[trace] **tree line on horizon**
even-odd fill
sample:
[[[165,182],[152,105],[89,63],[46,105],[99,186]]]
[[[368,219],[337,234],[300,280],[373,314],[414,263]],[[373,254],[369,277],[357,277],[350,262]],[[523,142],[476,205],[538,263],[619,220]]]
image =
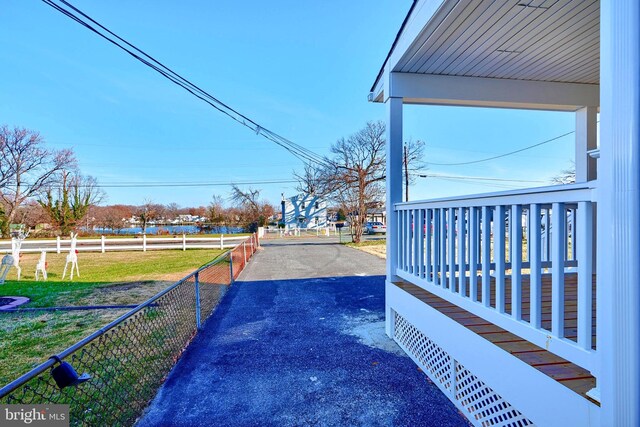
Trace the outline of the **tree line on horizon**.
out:
[[[65,235],[72,231],[89,232],[95,227],[119,231],[131,224],[130,219],[135,217],[142,226],[144,232],[149,221],[172,220],[182,213],[204,218],[208,224],[243,228],[248,231],[255,231],[257,227],[266,225],[272,218],[276,208],[260,199],[260,190],[245,190],[233,185],[230,199],[231,205],[227,207],[223,198],[214,195],[208,206],[181,207],[174,203],[163,205],[146,200],[140,205],[127,205],[123,204],[101,205],[106,199],[106,195],[94,177],[82,174],[73,149],[56,149],[48,147],[39,132],[16,126],[2,125],[0,129],[0,235],[10,238],[12,225],[19,225],[40,235]]]

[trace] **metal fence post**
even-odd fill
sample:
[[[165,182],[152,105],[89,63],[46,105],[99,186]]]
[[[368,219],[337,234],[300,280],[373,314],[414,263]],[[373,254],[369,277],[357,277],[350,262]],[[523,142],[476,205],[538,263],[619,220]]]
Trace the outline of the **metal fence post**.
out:
[[[197,329],[201,329],[201,308],[199,280],[199,274],[197,271],[194,276],[195,280],[194,284],[195,286],[195,298],[196,308],[195,306],[196,325]]]
[[[229,254],[229,258],[230,276],[230,285],[234,283],[233,264],[233,252],[230,252]]]

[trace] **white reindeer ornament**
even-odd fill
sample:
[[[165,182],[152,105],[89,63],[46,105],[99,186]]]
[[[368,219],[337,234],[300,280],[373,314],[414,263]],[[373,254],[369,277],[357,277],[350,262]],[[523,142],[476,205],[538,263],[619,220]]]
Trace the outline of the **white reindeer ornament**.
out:
[[[40,276],[42,276],[44,281],[48,280],[47,279],[47,274],[46,267],[47,269],[46,255],[46,251],[41,250],[41,254],[38,262],[36,266],[35,276],[35,280],[38,281]]]
[[[66,260],[65,266],[63,272],[62,280],[64,280],[66,273],[68,265],[71,264],[70,276],[70,280],[73,280],[74,268],[77,272],[78,277],[80,277],[80,273],[78,265],[78,259],[76,251],[77,237],[77,233],[71,232],[71,245],[69,255],[67,255]]]
[[[5,255],[2,259],[0,267],[0,284],[4,283],[4,282],[9,271],[12,266],[16,268],[17,272],[17,280],[20,280],[21,276],[21,269],[19,265],[20,259],[20,252],[22,243],[27,237],[29,233],[20,233],[17,237],[13,237],[11,243],[11,254]]]

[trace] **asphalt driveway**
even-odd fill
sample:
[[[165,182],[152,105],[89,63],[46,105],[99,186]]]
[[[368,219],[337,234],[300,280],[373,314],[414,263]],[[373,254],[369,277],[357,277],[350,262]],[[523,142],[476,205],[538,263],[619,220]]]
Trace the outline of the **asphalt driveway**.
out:
[[[138,425],[150,426],[468,426],[455,407],[384,333],[384,261],[373,256],[344,246],[316,240],[278,240],[265,243],[263,249],[259,251],[175,367]]]

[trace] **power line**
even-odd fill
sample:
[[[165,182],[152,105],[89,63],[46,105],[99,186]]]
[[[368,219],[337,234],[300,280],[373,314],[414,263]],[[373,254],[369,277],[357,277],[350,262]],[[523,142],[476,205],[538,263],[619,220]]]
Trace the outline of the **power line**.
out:
[[[417,172],[412,172],[415,176],[423,178],[442,178],[462,180],[468,180],[475,181],[473,180],[484,181],[509,182],[522,183],[544,183],[547,181],[537,180],[531,180],[509,179],[496,178],[486,177],[462,176],[458,175],[430,174],[423,173]]]
[[[446,163],[424,162],[431,165],[444,166],[459,166],[479,163],[497,159],[505,157],[525,151],[557,140],[567,136],[575,133],[575,131],[571,131],[555,137],[532,145],[516,150],[498,155],[482,159],[471,161],[466,162],[450,163]]]
[[[260,185],[283,184],[297,183],[299,181],[288,179],[275,179],[271,180],[238,181],[226,182],[217,181],[215,182],[134,182],[128,181],[98,184],[78,185],[82,188],[88,187],[95,188],[127,188],[176,187],[202,187],[221,186],[244,185]],[[61,185],[54,185],[49,188],[56,189],[61,189]],[[30,184],[22,184],[27,186]]]
[[[164,77],[235,121],[285,149],[304,163],[320,164],[329,165],[329,161],[316,153],[273,132],[218,99],[142,50],[110,30],[65,0],[58,0],[62,5],[56,3],[52,0],[42,0],[43,2],[127,53],[137,60],[160,74]]]
[[[520,188],[517,186],[509,185],[494,183],[471,181],[474,185],[489,187],[508,189],[515,189]],[[458,181],[454,179],[448,178],[438,177],[434,177],[435,179],[439,179],[439,180],[457,183]]]

